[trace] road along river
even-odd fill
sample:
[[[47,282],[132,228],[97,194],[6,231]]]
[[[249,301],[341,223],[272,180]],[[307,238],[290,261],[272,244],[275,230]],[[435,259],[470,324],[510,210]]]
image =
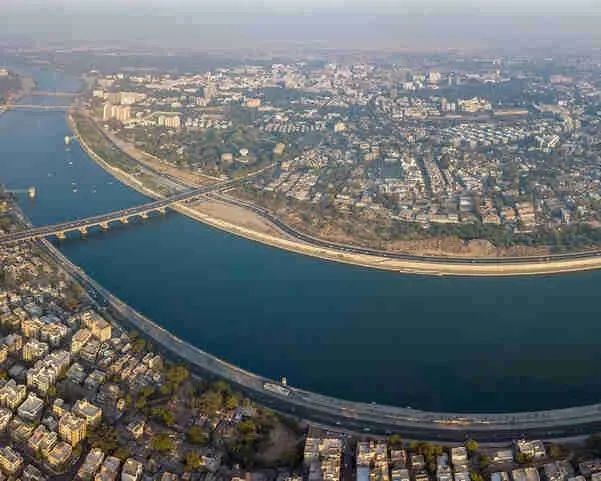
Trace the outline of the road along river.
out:
[[[85,241],[76,236],[59,245],[62,252],[118,297],[178,337],[247,370],[273,378],[287,377],[292,386],[349,399],[440,411],[479,412],[542,409],[597,403],[601,398],[601,354],[598,349],[601,308],[597,294],[601,273],[595,272],[545,277],[484,279],[407,276],[346,266],[296,255],[237,238],[173,213],[135,225],[89,235]],[[35,185],[39,194],[33,202],[22,197],[23,208],[36,225],[60,222],[138,205],[149,200],[119,183],[90,160],[76,143],[66,150],[63,139],[69,133],[63,113],[47,111],[12,111],[0,116],[0,182],[16,189]],[[40,90],[77,88],[74,80],[51,72],[35,72]],[[58,99],[35,97],[35,102],[52,102]]]

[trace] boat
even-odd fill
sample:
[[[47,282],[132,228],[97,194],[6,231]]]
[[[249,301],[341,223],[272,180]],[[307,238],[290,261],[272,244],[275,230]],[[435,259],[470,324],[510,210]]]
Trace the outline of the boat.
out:
[[[72,190],[73,193],[77,193],[78,191],[79,190],[75,188],[73,189]]]

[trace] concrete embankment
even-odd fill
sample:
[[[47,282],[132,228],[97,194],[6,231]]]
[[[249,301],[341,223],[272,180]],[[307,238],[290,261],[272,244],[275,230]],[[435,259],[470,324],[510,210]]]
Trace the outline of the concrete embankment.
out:
[[[108,317],[120,329],[134,329],[151,340],[158,349],[174,361],[185,363],[193,373],[225,379],[249,395],[255,400],[282,412],[347,431],[377,434],[398,433],[405,439],[432,440],[439,442],[461,443],[468,436],[484,443],[507,443],[524,435],[544,439],[580,437],[601,428],[601,405],[595,405],[545,411],[499,414],[444,413],[429,412],[405,408],[348,401],[321,395],[292,387],[284,387],[280,390],[266,389],[266,383],[277,386],[277,382],[254,374],[228,363],[189,344],[140,314],[97,283],[66,258],[48,240],[41,240],[40,244],[62,268],[92,296],[99,310],[104,310],[108,306],[112,315]],[[17,208],[15,212],[19,221],[26,225],[31,225],[23,213]]]

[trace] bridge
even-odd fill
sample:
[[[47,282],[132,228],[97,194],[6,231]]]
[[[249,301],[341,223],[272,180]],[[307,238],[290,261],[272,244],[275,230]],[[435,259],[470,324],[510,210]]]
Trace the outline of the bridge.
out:
[[[52,105],[30,104],[11,104],[9,105],[5,104],[0,106],[0,110],[4,109],[17,110],[33,110],[40,111],[38,110],[55,111],[66,111],[71,107],[68,105]]]
[[[71,92],[48,91],[32,91],[27,93],[29,94],[28,95],[33,96],[37,96],[58,97],[75,97],[79,95],[79,93]]]
[[[168,207],[178,203],[185,203],[212,192],[216,192],[227,189],[256,177],[274,165],[270,165],[244,177],[221,182],[197,188],[163,199],[154,201],[134,207],[122,209],[117,211],[61,223],[37,227],[31,227],[24,230],[6,235],[0,236],[0,245],[32,240],[36,240],[51,236],[55,236],[60,239],[65,239],[67,233],[79,231],[83,235],[87,234],[87,230],[94,227],[99,227],[107,231],[111,222],[119,222],[126,224],[134,217],[145,219],[152,213],[165,213]]]

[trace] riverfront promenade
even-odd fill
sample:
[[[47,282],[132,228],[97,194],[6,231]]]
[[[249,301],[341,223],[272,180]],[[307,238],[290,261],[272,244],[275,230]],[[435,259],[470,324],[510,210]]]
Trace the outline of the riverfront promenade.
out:
[[[48,242],[44,241],[56,261],[84,287],[96,302],[99,308],[108,310],[124,327],[134,329],[147,338],[165,354],[175,361],[185,363],[193,372],[204,376],[208,375],[227,380],[258,401],[281,411],[331,426],[357,431],[383,434],[392,432],[398,433],[407,438],[445,441],[462,441],[468,436],[483,442],[504,442],[524,436],[543,438],[560,438],[585,434],[601,429],[601,404],[554,410],[497,414],[437,413],[397,407],[348,401],[318,394],[288,386],[281,386],[281,392],[265,389],[265,383],[280,385],[275,381],[256,375],[225,362],[183,341],[143,316],[111,294],[68,260]]]
[[[518,276],[543,275],[601,269],[601,250],[525,257],[477,257],[427,256],[396,252],[384,251],[353,245],[343,244],[314,237],[282,222],[276,215],[265,209],[250,203],[227,197],[220,197],[220,201],[246,210],[266,220],[283,234],[282,236],[268,235],[236,225],[226,219],[217,219],[203,213],[201,209],[175,202],[171,204],[174,210],[219,229],[278,248],[322,259],[366,267],[399,272],[428,275],[477,276]],[[165,199],[117,167],[109,164],[97,154],[81,135],[74,119],[69,115],[69,124],[74,134],[90,157],[117,179],[144,194],[160,200],[156,202],[167,202],[171,199]],[[185,188],[191,186],[172,175],[159,172],[150,166],[127,153],[122,151],[127,156],[144,168],[148,172],[169,182],[178,184]],[[218,183],[216,189],[206,185],[207,192],[197,197],[229,189],[226,183]],[[79,230],[79,225],[70,226],[70,230]],[[114,219],[118,219],[118,213],[115,213]],[[114,148],[122,149],[113,143]],[[260,170],[252,175],[260,174]]]
[[[553,410],[497,414],[440,413],[423,411],[414,409],[347,401],[280,384],[274,381],[241,369],[201,350],[180,339],[139,313],[106,290],[66,258],[51,243],[44,239],[41,244],[62,268],[84,287],[95,303],[97,308],[109,313],[118,323],[117,327],[134,329],[147,338],[161,351],[174,361],[185,363],[191,371],[202,376],[213,376],[230,382],[259,402],[283,412],[341,429],[378,434],[397,433],[409,439],[422,439],[444,441],[462,441],[468,436],[483,442],[504,442],[524,436],[543,438],[560,438],[585,434],[601,429],[601,404]],[[15,209],[16,218],[22,223],[29,223],[20,210]],[[266,382],[268,386],[279,386],[280,390],[266,389]]]

